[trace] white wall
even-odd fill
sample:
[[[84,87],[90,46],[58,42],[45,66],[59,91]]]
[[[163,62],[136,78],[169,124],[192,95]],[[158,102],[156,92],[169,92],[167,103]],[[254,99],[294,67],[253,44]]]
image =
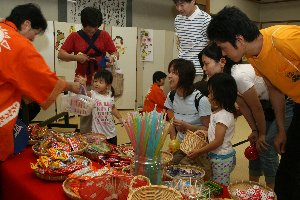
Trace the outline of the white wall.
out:
[[[175,8],[174,4],[172,0],[132,0],[132,26],[139,27],[147,29],[166,30],[169,30],[174,31],[174,20],[176,16],[177,12]]]
[[[300,13],[299,11],[300,3],[299,1],[297,2],[290,2],[271,4],[261,4],[260,7],[260,21],[264,22],[267,21],[274,21],[293,20],[300,20]],[[300,24],[299,21],[298,23],[289,23],[292,24]],[[273,24],[265,24],[265,26],[268,26]]]
[[[215,14],[221,10],[223,8],[228,5],[231,6],[235,6],[242,10],[243,12],[247,13],[247,15],[251,20],[255,21],[259,21],[260,17],[260,15],[259,4],[246,0],[210,0],[210,10],[211,14]]]
[[[34,3],[39,5],[47,21],[58,21],[58,0],[1,0],[0,3],[0,17],[4,18],[8,16],[13,8],[18,5],[29,3]]]

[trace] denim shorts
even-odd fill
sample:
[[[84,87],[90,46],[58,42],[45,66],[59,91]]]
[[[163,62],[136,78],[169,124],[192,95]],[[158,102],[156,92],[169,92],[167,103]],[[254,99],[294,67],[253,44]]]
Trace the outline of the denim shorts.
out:
[[[265,177],[265,182],[268,183],[274,183],[276,174],[279,164],[279,158],[274,146],[274,139],[278,131],[275,119],[274,121],[270,122],[267,121],[266,142],[269,146],[268,149],[259,154],[258,159],[257,159],[253,161],[249,161],[249,175],[252,176],[260,176],[264,175]],[[285,130],[287,131],[288,128],[291,122],[293,115],[294,102],[290,100],[286,100],[285,117]]]

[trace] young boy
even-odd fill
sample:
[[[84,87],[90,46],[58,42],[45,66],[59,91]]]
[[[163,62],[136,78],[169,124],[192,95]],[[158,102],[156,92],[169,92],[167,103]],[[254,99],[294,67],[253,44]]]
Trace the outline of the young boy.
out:
[[[156,71],[153,75],[153,84],[149,90],[145,98],[143,110],[143,112],[150,112],[154,110],[156,104],[156,111],[161,113],[164,108],[164,103],[166,99],[166,96],[163,91],[160,87],[164,85],[165,84],[165,80],[167,75],[164,72],[160,71]]]

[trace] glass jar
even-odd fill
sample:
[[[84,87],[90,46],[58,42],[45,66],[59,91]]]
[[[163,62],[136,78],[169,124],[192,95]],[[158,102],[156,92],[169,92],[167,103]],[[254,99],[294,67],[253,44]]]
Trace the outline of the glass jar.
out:
[[[162,183],[162,179],[161,160],[159,155],[156,159],[143,156],[135,155],[135,160],[134,175],[141,175],[145,176],[149,178],[151,182],[151,184],[158,185],[159,185]]]

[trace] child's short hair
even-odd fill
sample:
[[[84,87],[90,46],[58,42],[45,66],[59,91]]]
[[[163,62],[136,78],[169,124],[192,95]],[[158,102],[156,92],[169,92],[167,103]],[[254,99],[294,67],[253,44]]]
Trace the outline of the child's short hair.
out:
[[[97,79],[102,79],[104,80],[106,84],[112,84],[113,78],[113,76],[111,72],[107,70],[103,69],[103,70],[96,72],[94,76],[94,80]]]
[[[167,75],[163,72],[161,71],[156,71],[153,75],[153,83],[159,82],[160,80],[166,78]]]
[[[94,80],[98,79],[102,79],[104,80],[106,84],[110,84],[110,85],[112,84],[113,80],[113,76],[111,72],[107,70],[103,69],[103,70],[96,72],[94,76]],[[114,88],[111,85],[111,90],[112,94],[111,96],[114,96],[115,94]]]
[[[217,73],[210,77],[210,78],[207,83],[209,92],[212,92],[213,97],[220,105],[223,108],[227,111],[236,114],[235,101],[236,103],[237,95],[237,85],[235,80],[231,75],[224,73]]]

